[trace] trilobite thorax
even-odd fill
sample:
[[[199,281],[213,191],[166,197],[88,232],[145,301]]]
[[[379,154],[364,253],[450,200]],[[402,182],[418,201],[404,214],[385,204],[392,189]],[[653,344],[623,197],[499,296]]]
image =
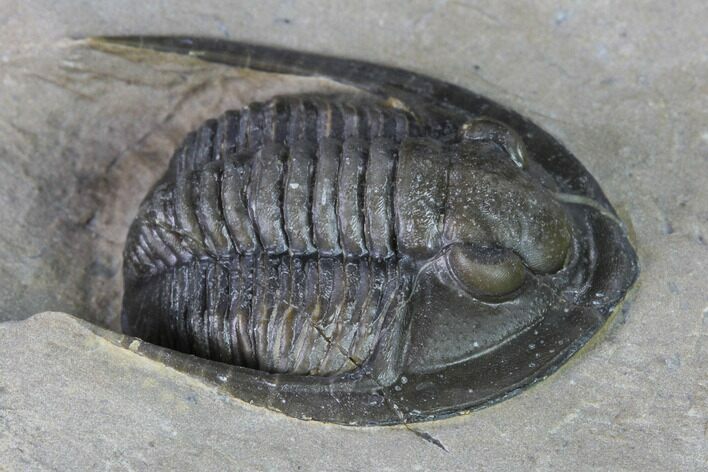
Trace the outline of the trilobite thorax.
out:
[[[530,196],[545,191],[515,177],[523,163],[512,160],[503,140],[488,132],[480,137],[464,129],[441,133],[409,112],[378,101],[337,97],[302,96],[279,98],[210,120],[188,136],[174,155],[166,175],[146,198],[132,227],[125,255],[126,279],[124,329],[151,341],[204,357],[266,371],[298,374],[331,375],[361,368],[382,359],[394,364],[405,344],[407,303],[419,272],[429,264],[444,264],[451,281],[496,295],[515,290],[522,283],[525,270],[512,249],[523,255],[528,266],[543,271],[556,270],[568,246],[563,217],[541,219],[542,230],[560,254],[518,246],[528,243],[524,230],[488,222],[511,212],[528,210]],[[520,197],[494,201],[491,188],[498,193],[509,182],[508,193],[524,190]]]

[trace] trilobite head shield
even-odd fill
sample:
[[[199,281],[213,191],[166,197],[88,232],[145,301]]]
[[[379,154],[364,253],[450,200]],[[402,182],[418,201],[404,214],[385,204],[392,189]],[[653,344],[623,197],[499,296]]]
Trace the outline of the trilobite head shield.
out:
[[[125,252],[124,332],[203,359],[182,357],[173,364],[191,371],[218,372],[234,395],[302,417],[357,424],[404,422],[437,417],[486,404],[547,374],[575,351],[602,324],[636,277],[636,260],[623,229],[594,180],[564,148],[530,122],[488,100],[452,86],[406,72],[353,62],[214,41],[161,38],[118,38],[110,41],[176,52],[199,52],[202,58],[276,72],[319,74],[361,87],[362,94],[286,96],[225,113],[189,134],[175,153],[166,172],[145,199],[130,230]]]

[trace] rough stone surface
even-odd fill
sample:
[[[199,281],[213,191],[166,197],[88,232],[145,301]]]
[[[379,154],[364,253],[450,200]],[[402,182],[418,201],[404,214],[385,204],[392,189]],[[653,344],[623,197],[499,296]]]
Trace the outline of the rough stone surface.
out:
[[[44,313],[25,321],[0,324],[0,458],[10,470],[46,469],[115,470],[224,470],[459,470],[473,468],[480,470],[541,469],[622,470],[701,470],[706,461],[705,414],[706,396],[699,377],[706,374],[697,360],[661,359],[642,366],[618,360],[616,334],[559,373],[520,396],[464,417],[406,427],[355,428],[300,421],[241,402],[206,384],[117,346],[91,330],[85,322],[61,313]]]
[[[107,57],[66,38],[95,34],[180,33],[226,37],[381,62],[423,72],[471,88],[524,113],[561,140],[583,162],[633,228],[643,270],[637,291],[602,339],[558,373],[518,397],[466,417],[414,426],[442,443],[447,451],[405,428],[352,429],[298,421],[243,404],[189,378],[114,346],[73,318],[52,314],[0,325],[0,469],[69,469],[148,470],[157,467],[187,469],[448,469],[705,470],[708,459],[708,118],[706,2],[537,2],[523,8],[512,2],[439,1],[377,2],[262,1],[257,3],[177,0],[172,2],[29,0],[0,0],[0,320],[20,319],[42,310],[62,310],[115,329],[120,295],[120,245],[137,205],[181,136],[205,118],[254,98],[267,98],[277,91],[317,89],[330,83],[259,76],[186,60]]]

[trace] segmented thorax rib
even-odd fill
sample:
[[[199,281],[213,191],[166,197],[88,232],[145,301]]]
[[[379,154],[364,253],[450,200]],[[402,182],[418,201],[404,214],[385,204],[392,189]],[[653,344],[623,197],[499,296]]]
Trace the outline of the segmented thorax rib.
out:
[[[398,232],[396,186],[412,187],[417,182],[397,178],[397,165],[411,166],[398,158],[402,143],[425,133],[410,113],[374,102],[311,97],[287,97],[251,105],[240,111],[231,111],[191,132],[173,157],[167,173],[144,202],[131,229],[125,254],[126,294],[124,305],[124,330],[161,344],[208,358],[272,372],[329,375],[359,368],[376,355],[390,355],[398,346],[412,274],[401,266],[399,244],[407,246],[411,228]],[[439,221],[424,220],[417,223],[438,232]],[[422,240],[430,246],[432,236],[423,234]]]

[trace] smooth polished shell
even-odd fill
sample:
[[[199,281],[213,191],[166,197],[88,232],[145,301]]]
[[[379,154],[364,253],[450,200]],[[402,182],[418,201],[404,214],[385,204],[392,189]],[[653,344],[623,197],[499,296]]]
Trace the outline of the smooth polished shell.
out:
[[[361,94],[283,96],[223,114],[189,134],[174,155],[165,174],[146,197],[131,228],[125,250],[124,332],[189,355],[164,355],[146,343],[142,351],[176,367],[212,379],[242,399],[296,416],[349,424],[385,424],[437,418],[498,401],[552,372],[592,336],[622,299],[638,274],[636,257],[622,225],[592,177],[566,149],[526,119],[466,90],[411,73],[364,63],[206,39],[152,38],[106,38],[95,41],[99,47],[116,44],[196,55],[203,59],[272,72],[324,76],[361,88]]]

